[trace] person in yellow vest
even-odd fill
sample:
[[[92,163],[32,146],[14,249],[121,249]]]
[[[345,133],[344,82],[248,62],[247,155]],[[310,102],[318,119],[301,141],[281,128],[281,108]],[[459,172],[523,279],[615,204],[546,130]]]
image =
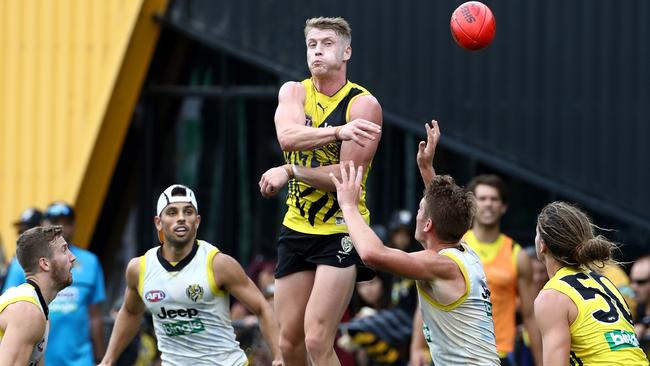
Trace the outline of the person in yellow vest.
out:
[[[545,265],[550,279],[535,300],[535,316],[542,334],[544,365],[603,365],[648,366],[648,360],[639,346],[639,342],[634,332],[631,313],[621,293],[610,280],[599,272],[607,263],[612,261],[612,254],[618,247],[602,235],[595,236],[594,226],[588,216],[578,208],[565,202],[552,202],[544,207],[537,218],[535,244],[537,256]]]
[[[274,300],[280,326],[280,346],[285,363],[292,365],[307,365],[306,352],[314,365],[339,363],[333,347],[339,323],[352,295],[356,280],[363,281],[374,277],[374,272],[365,267],[355,250],[348,234],[346,223],[336,198],[336,188],[327,174],[340,175],[339,163],[348,160],[369,168],[378,145],[381,133],[382,113],[380,103],[365,88],[346,79],[346,68],[352,54],[350,25],[343,18],[308,18],[304,31],[307,51],[307,62],[312,77],[299,82],[289,81],[280,88],[275,118],[277,138],[284,153],[285,164],[268,170],[262,176],[259,184],[262,197],[274,197],[287,184],[289,189],[286,199],[287,209],[277,244],[278,262],[275,273],[276,283]],[[370,214],[365,202],[367,170],[362,182],[363,192],[358,208],[368,223]]]
[[[511,365],[515,343],[517,300],[519,296],[520,309],[525,329],[529,335],[532,353],[536,364],[541,366],[541,338],[534,319],[533,304],[536,295],[533,284],[533,268],[529,257],[517,242],[501,232],[500,222],[507,209],[507,198],[505,185],[502,179],[495,175],[479,175],[470,181],[466,188],[474,193],[477,203],[477,213],[474,219],[472,229],[467,232],[463,239],[481,257],[491,294],[497,347],[502,365]]]

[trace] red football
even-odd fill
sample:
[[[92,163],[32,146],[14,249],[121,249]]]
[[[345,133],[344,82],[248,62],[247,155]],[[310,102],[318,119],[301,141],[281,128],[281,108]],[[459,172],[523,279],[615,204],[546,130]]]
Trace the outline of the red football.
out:
[[[470,1],[462,4],[452,13],[450,24],[452,36],[458,45],[467,50],[478,50],[484,48],[491,42],[494,37],[496,29],[495,19],[490,9],[483,3],[476,1]]]

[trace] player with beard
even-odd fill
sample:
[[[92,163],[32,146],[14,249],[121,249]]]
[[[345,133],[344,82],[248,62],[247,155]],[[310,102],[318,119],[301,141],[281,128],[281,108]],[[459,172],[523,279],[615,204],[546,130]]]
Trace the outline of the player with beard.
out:
[[[494,324],[497,348],[502,365],[510,365],[516,336],[516,306],[518,297],[524,325],[529,335],[532,353],[537,365],[542,365],[541,336],[534,320],[533,304],[535,297],[532,264],[530,258],[517,242],[500,231],[501,218],[507,211],[507,198],[504,182],[497,175],[482,175],[475,177],[466,187],[475,194],[477,205],[477,214],[474,219],[472,229],[467,232],[463,238],[481,259],[492,296]]]
[[[76,257],[69,251],[68,245],[62,235],[62,230],[61,226],[38,227],[23,232],[17,240],[16,255],[19,262],[25,273],[26,283],[18,286],[9,288],[0,298],[0,365],[15,366],[32,365],[44,365],[43,358],[47,344],[49,329],[48,305],[56,296],[58,292],[73,283],[71,270]]]
[[[236,340],[230,317],[229,298],[231,294],[258,316],[261,331],[274,355],[273,366],[282,365],[278,343],[277,327],[272,308],[257,287],[246,275],[239,263],[210,244],[196,238],[201,218],[193,191],[182,185],[171,185],[160,195],[154,220],[162,245],[148,250],[145,255],[131,260],[126,271],[127,286],[123,304],[118,314],[105,357],[100,365],[111,365],[138,332],[145,307],[152,313],[155,330],[163,366],[248,365],[248,360]]]

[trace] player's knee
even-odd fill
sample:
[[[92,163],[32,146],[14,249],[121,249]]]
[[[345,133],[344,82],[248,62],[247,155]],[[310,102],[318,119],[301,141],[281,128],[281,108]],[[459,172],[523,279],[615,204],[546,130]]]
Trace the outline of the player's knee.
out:
[[[297,338],[289,338],[281,334],[279,338],[279,347],[283,357],[287,357],[291,358],[297,354],[304,354],[305,350],[305,344],[303,339]]]
[[[333,350],[333,340],[323,334],[319,332],[307,332],[305,336],[305,343],[307,351],[312,359],[318,359],[324,356],[329,352]]]

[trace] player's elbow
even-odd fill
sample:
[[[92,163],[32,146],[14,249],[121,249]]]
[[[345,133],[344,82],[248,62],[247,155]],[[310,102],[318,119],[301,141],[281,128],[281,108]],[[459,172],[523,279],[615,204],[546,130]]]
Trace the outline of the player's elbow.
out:
[[[364,249],[358,250],[358,252],[361,259],[367,266],[374,267],[378,267],[380,263],[380,257],[375,251]]]
[[[278,134],[278,141],[282,150],[285,151],[296,151],[297,149],[295,139],[292,138],[289,133],[285,132]]]
[[[273,319],[274,317],[274,313],[272,307],[269,302],[268,302],[263,298],[259,303],[252,307],[251,310],[262,324],[264,320]]]

